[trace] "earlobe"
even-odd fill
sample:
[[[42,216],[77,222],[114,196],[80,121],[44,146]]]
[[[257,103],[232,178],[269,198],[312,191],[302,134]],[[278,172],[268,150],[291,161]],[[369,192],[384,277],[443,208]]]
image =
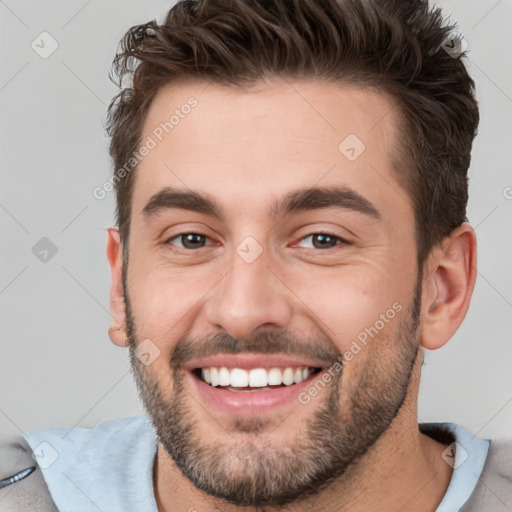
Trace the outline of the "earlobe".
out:
[[[118,227],[108,228],[106,251],[111,270],[110,305],[110,309],[113,319],[108,332],[111,341],[116,345],[123,347],[127,345],[127,338],[125,321],[126,317],[124,295],[122,280],[122,259],[120,237]]]
[[[468,309],[476,278],[476,235],[468,223],[464,223],[442,242],[442,246],[434,249],[430,255],[423,286],[425,292],[421,302],[424,313],[422,321],[421,344],[424,348],[432,350],[440,348],[452,337],[462,322]]]

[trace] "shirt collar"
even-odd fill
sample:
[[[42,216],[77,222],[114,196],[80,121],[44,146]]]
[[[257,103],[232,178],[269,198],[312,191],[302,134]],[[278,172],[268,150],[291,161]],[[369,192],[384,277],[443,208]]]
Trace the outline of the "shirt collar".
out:
[[[100,422],[93,429],[61,427],[35,431],[23,435],[33,451],[55,503],[61,512],[73,511],[90,512],[124,510],[143,510],[147,512],[157,512],[153,486],[153,466],[157,446],[156,435],[146,414],[131,417]]]
[[[452,467],[453,471],[449,486],[436,512],[458,512],[466,502],[474,490],[482,472],[488,453],[491,440],[478,438],[462,426],[454,423],[446,422],[444,423],[423,423],[419,425],[420,431],[432,438],[436,439],[436,432],[447,432],[453,435],[454,440],[443,452],[442,456],[446,463]]]

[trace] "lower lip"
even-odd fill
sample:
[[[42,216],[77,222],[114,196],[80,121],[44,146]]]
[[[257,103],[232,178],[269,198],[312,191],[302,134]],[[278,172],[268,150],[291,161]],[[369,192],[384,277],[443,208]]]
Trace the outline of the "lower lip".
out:
[[[224,414],[246,416],[263,414],[277,409],[291,403],[300,404],[299,398],[299,394],[307,389],[311,384],[314,379],[321,375],[321,372],[312,375],[300,383],[264,391],[239,392],[235,392],[212,386],[199,379],[194,373],[187,371],[188,378],[191,379],[200,396],[205,404]]]

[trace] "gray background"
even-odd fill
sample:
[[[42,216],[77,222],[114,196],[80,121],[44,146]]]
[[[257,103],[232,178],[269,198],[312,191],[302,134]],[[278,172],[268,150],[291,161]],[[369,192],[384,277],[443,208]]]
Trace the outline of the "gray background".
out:
[[[111,173],[103,124],[108,103],[116,90],[106,77],[119,40],[129,26],[163,16],[171,4],[160,0],[141,2],[88,0],[31,2],[0,0],[1,73],[0,77],[1,147],[0,225],[2,240],[0,275],[0,431],[4,434],[57,426],[91,426],[104,419],[142,413],[129,370],[127,352],[112,345],[106,333],[111,319],[107,308],[110,274],[105,254],[106,228],[113,224],[114,198],[112,192],[102,201],[94,199],[92,189],[103,184]],[[469,218],[479,237],[479,274],[469,314],[456,335],[442,350],[427,353],[420,395],[419,421],[456,421],[482,436],[512,435],[512,271],[512,182],[512,70],[511,66],[512,38],[512,0],[451,0],[438,2],[457,22],[471,50],[469,68],[477,83],[482,119],[472,159]],[[45,30],[60,46],[51,56],[43,60],[30,45]],[[50,238],[58,252],[43,263],[31,251],[42,237]]]

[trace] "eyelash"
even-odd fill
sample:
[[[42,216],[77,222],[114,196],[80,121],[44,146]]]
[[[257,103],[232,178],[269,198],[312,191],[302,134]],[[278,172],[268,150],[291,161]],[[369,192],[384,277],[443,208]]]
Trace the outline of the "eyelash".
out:
[[[351,242],[333,233],[326,231],[321,231],[317,232],[311,233],[301,238],[299,242],[316,235],[326,235],[335,239],[338,243],[335,244],[335,246],[324,249],[313,248],[311,249],[325,252],[335,248],[340,245],[351,245]],[[199,232],[183,232],[172,236],[163,243],[166,245],[172,245],[171,241],[179,238],[186,235],[197,235],[208,239],[211,238],[207,235]],[[183,248],[173,249],[176,253],[181,254],[189,254],[194,251],[204,248],[208,246],[204,246],[197,249],[193,249]]]

